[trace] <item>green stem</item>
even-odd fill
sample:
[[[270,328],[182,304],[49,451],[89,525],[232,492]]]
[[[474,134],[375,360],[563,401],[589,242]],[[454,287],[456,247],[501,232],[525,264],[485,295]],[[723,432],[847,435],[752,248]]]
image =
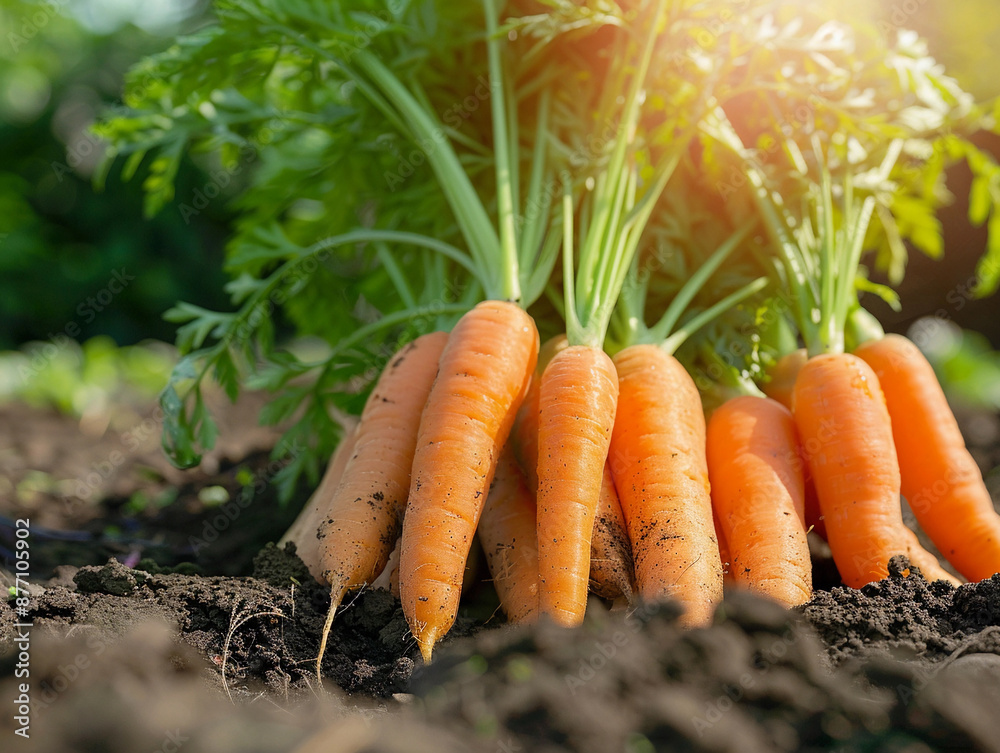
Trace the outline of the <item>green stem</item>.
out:
[[[671,333],[685,310],[710,277],[743,240],[754,226],[756,222],[749,222],[730,236],[712,255],[684,284],[673,299],[661,318],[651,329],[651,333],[655,341],[663,340]]]
[[[563,305],[564,309],[563,314],[566,325],[567,337],[571,344],[579,344],[583,334],[573,298],[573,292],[575,288],[574,271],[574,259],[573,206],[571,188],[569,184],[565,182],[564,186],[562,207],[563,211],[563,286],[564,298]]]
[[[628,154],[633,146],[641,112],[641,96],[658,36],[657,32],[666,12],[666,0],[660,0],[656,5],[638,63],[632,71],[624,107],[619,119],[612,153],[606,168],[599,174],[593,196],[590,216],[580,254],[578,284],[570,291],[574,298],[567,297],[567,309],[573,308],[580,320],[576,336],[581,344],[600,344],[604,341],[613,311],[652,209],[676,165],[676,160],[668,159],[659,166],[664,168],[639,204],[646,208],[635,214],[638,185],[638,170]],[[605,81],[605,94],[609,97],[616,88]],[[619,74],[626,77],[629,66],[621,65]],[[578,343],[567,328],[570,343]],[[621,46],[626,50],[630,43],[626,38]]]
[[[716,366],[720,374],[715,380],[725,387],[730,396],[741,395],[748,395],[758,397],[766,397],[762,390],[749,377],[722,358],[713,346],[709,343],[705,343],[700,349],[703,360],[711,366]]]
[[[884,329],[875,317],[858,303],[848,313],[845,325],[845,349],[850,353],[865,342],[882,339],[885,335]]]
[[[691,319],[666,338],[660,346],[668,353],[673,354],[681,344],[699,329],[709,323],[721,314],[767,286],[769,280],[765,277],[761,277],[725,297]]]
[[[535,140],[527,198],[522,210],[524,219],[521,227],[520,246],[523,255],[534,254],[542,240],[544,229],[547,223],[552,194],[555,190],[555,178],[552,178],[547,190],[543,193],[548,133],[548,121],[551,104],[551,91],[547,88],[542,90],[538,106],[538,119],[535,130]],[[531,258],[521,258],[521,264],[530,268]]]
[[[819,231],[820,257],[820,281],[821,285],[820,306],[819,341],[824,352],[843,352],[843,340],[842,329],[838,328],[835,314],[837,301],[836,246],[836,235],[831,180],[829,170],[819,154],[821,168],[820,195],[817,223]]]
[[[491,105],[498,211],[499,239],[502,262],[500,289],[502,299],[519,302],[521,298],[513,195],[510,144],[508,137],[507,105],[499,39],[497,37],[497,14],[494,0],[483,0],[486,19],[487,43],[490,77]]]
[[[405,307],[411,308],[416,306],[416,301],[400,267],[384,242],[380,241],[374,244],[380,264],[384,267]]]
[[[506,290],[496,291],[493,284],[496,255],[500,242],[489,216],[461,163],[434,117],[423,108],[392,72],[366,50],[359,50],[354,54],[358,63],[385,96],[409,122],[418,143],[428,143],[427,157],[456,216],[477,268],[477,274],[491,298],[498,291],[503,298]]]

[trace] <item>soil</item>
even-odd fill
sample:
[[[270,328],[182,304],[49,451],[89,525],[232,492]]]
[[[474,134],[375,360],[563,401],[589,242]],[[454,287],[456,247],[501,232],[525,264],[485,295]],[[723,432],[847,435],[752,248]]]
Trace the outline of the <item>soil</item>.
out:
[[[488,582],[473,588],[458,624],[428,667],[422,665],[396,599],[384,591],[362,591],[339,611],[322,665],[322,684],[316,678],[315,657],[329,599],[293,553],[265,543],[277,539],[309,495],[307,488],[281,513],[269,488],[244,497],[249,480],[274,472],[265,450],[275,437],[245,431],[194,472],[180,477],[154,453],[128,455],[93,494],[72,505],[74,486],[64,482],[69,457],[78,480],[122,443],[120,433],[86,438],[70,418],[0,407],[0,461],[11,482],[0,487],[0,513],[8,522],[4,547],[13,549],[13,520],[31,517],[31,595],[26,616],[17,617],[13,602],[0,605],[0,736],[12,740],[23,681],[30,701],[31,751],[408,751],[793,751],[1000,751],[1000,577],[956,588],[926,581],[903,560],[894,561],[889,578],[859,590],[840,587],[821,546],[814,551],[819,585],[811,602],[792,612],[745,593],[729,593],[709,629],[681,630],[672,604],[616,612],[595,597],[583,628],[570,631],[548,624],[517,628],[504,625]],[[1000,419],[976,414],[961,421],[976,456],[986,471],[1000,465]],[[19,677],[24,633],[30,637],[30,677]],[[38,472],[63,483],[37,484]],[[28,433],[10,431],[12,414]],[[47,442],[55,446],[41,459],[36,450]],[[6,585],[12,582],[13,562],[8,560]]]

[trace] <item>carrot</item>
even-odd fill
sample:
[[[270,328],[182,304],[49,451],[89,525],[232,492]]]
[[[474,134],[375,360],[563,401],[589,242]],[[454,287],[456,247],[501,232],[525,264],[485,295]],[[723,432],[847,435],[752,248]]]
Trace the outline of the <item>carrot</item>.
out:
[[[425,659],[429,662],[434,644],[449,630],[457,615],[463,573],[475,531],[501,451],[528,386],[538,353],[538,335],[533,320],[516,304],[486,300],[464,315],[457,323],[442,354],[438,373],[420,421],[402,536],[400,570],[400,589],[404,614]]]
[[[612,475],[610,463],[605,461],[591,541],[589,587],[591,591],[602,598],[613,599],[624,597],[629,604],[634,597],[634,562],[626,524]]]
[[[793,394],[793,414],[816,486],[834,559],[844,583],[854,588],[887,577],[888,560],[895,555],[904,553],[929,581],[939,579],[957,583],[919,543],[902,521],[900,503],[900,475],[889,416],[877,376],[863,360],[850,354],[831,353],[814,356],[801,368]]]
[[[705,423],[697,387],[682,365],[658,346],[636,345],[623,349],[613,358],[619,377],[619,400],[610,453],[612,471],[633,546],[638,594],[650,602],[676,597],[685,608],[684,623],[691,626],[709,623],[715,605],[721,600],[723,575],[718,542],[715,536],[705,449]]]
[[[634,589],[634,569],[631,547],[609,465],[605,463],[591,538],[589,589],[602,598],[615,599],[623,596],[631,603]],[[568,347],[569,343],[564,334],[548,339],[541,347],[534,377],[516,419],[512,435],[514,451],[531,494],[536,494],[538,486],[538,409],[541,378],[545,368],[555,355]]]
[[[571,345],[557,354],[546,368],[540,383],[539,404],[537,516],[538,520],[539,608],[559,625],[574,626],[581,623],[585,612],[590,570],[591,538],[617,404],[618,380],[614,365],[601,348]]]
[[[370,582],[382,572],[398,538],[410,479],[410,470],[417,438],[417,426],[438,369],[438,362],[449,338],[444,332],[434,332],[420,337],[403,348],[386,366],[365,405],[357,430],[353,454],[347,462],[342,479],[323,514],[318,534],[320,541],[320,562],[323,576],[330,585],[331,603],[322,635],[317,665],[318,676],[333,617],[345,594]]]
[[[707,428],[707,455],[713,505],[725,540],[730,548],[733,581],[788,607],[808,602],[812,589],[811,563],[804,520],[804,479],[801,471],[799,443],[792,414],[788,409],[770,398],[745,395],[727,401],[713,413]]]
[[[805,488],[804,501],[805,524],[807,532],[814,532],[824,540],[828,539],[825,520],[820,507],[819,499],[814,480],[807,462],[803,458],[802,467]]]
[[[766,395],[780,403],[788,409],[792,411],[792,396],[796,379],[800,370],[808,360],[808,355],[805,348],[799,348],[783,355],[767,372],[767,381],[762,384],[761,388]]]
[[[794,385],[799,372],[808,359],[807,349],[801,347],[782,356],[768,373],[768,380],[761,387],[765,394],[791,411]],[[805,522],[807,531],[814,532],[825,540],[827,538],[825,524],[819,508],[818,498],[813,480],[804,456],[800,464],[803,471],[805,487]]]
[[[372,589],[388,590],[395,597],[399,597],[399,540],[397,539],[396,545],[391,552],[381,573],[374,579],[370,585]]]
[[[353,452],[356,435],[356,426],[352,426],[346,430],[329,463],[319,485],[296,519],[279,541],[279,547],[290,541],[295,543],[297,554],[316,580],[322,584],[326,584],[320,564],[320,552],[318,529],[323,515],[342,478],[344,469]]]
[[[531,621],[538,615],[538,551],[536,539],[536,516],[535,501],[525,482],[521,471],[508,444],[501,456],[482,514],[477,532],[500,603],[510,622],[514,623]]]
[[[720,555],[723,570],[724,584],[730,584],[734,582],[732,575],[731,560],[731,553],[716,511],[713,517],[713,521],[717,540],[719,545]]]
[[[868,342],[856,349],[855,354],[869,364],[877,375],[886,399],[901,475],[901,488],[922,527],[945,557],[970,581],[980,581],[1000,571],[1000,522],[978,466],[968,451],[954,416],[931,366],[915,344],[900,335],[889,334],[882,339]]]
[[[534,374],[523,402],[518,412],[513,429],[514,443],[513,448],[514,454],[521,468],[529,488],[534,494],[537,490],[538,426],[538,411],[541,379],[545,369],[555,355],[569,345],[566,335],[560,334],[549,339],[540,348]]]

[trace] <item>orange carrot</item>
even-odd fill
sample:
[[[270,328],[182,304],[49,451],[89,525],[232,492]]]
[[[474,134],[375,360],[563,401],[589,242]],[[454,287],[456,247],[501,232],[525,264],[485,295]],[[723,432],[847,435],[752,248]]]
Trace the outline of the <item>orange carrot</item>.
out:
[[[678,599],[686,609],[682,621],[689,626],[707,624],[722,595],[722,563],[714,527],[705,449],[705,423],[699,394],[693,380],[678,361],[657,346],[636,344],[621,351],[613,358],[619,377],[619,404],[609,453],[612,471],[631,539],[639,595],[650,602],[670,597]]]
[[[900,335],[889,334],[882,339],[868,342],[856,349],[855,354],[869,364],[877,375],[886,399],[901,476],[901,488],[922,527],[945,557],[970,581],[980,581],[1000,571],[1000,522],[978,466],[968,451],[957,423],[931,366],[915,344]]]
[[[317,665],[318,675],[330,628],[337,608],[348,591],[369,583],[381,573],[398,538],[410,480],[410,470],[417,439],[417,427],[438,369],[438,362],[449,338],[444,332],[435,332],[421,337],[404,347],[387,365],[367,401],[358,426],[353,453],[346,465],[342,479],[325,512],[319,528],[321,570],[331,589],[331,605],[323,631]]]
[[[762,385],[764,393],[791,411],[794,385],[799,372],[808,359],[806,348],[801,348],[790,352],[780,358],[768,374],[769,380]],[[810,471],[803,455],[801,462],[805,486],[805,522],[807,531],[813,531],[826,540],[825,524],[820,512],[818,498]]]
[[[636,571],[632,562],[632,550],[610,468],[605,462],[600,495],[594,515],[594,527],[590,541],[590,591],[605,599],[616,599],[623,596],[631,603]],[[545,341],[538,353],[538,364],[535,368],[535,374],[514,423],[513,436],[514,453],[531,493],[536,495],[538,488],[538,400],[542,374],[556,354],[570,347],[565,335],[558,335]]]
[[[724,584],[730,584],[734,582],[732,575],[731,558],[730,550],[716,510],[713,516],[714,526],[717,540],[719,544],[720,556],[723,570]]]
[[[867,583],[887,577],[888,560],[896,554],[905,554],[929,581],[939,579],[957,583],[919,543],[902,521],[900,502],[900,476],[890,420],[877,376],[863,360],[850,354],[825,354],[812,357],[800,371],[793,394],[794,417],[816,486],[832,552],[842,579],[849,586],[858,588]]]
[[[627,528],[614,482],[610,464],[605,462],[591,541],[589,584],[590,590],[600,597],[613,600],[623,596],[630,604],[634,597],[634,564]]]
[[[545,370],[540,384],[539,403],[537,518],[539,571],[539,608],[559,625],[572,626],[581,624],[585,612],[590,570],[591,538],[617,404],[618,380],[614,365],[602,349],[588,346],[570,346],[556,355]]]
[[[609,466],[605,464],[591,541],[589,585],[591,591],[604,598],[615,599],[623,596],[631,603],[634,589],[634,568],[630,543]],[[534,377],[517,417],[513,431],[514,451],[531,494],[536,494],[538,486],[538,401],[542,373],[554,356],[569,346],[565,334],[548,339],[541,347]]]
[[[356,434],[356,425],[346,429],[340,443],[337,447],[317,488],[296,519],[278,543],[280,547],[290,541],[295,543],[297,554],[316,580],[322,584],[326,584],[320,564],[320,551],[318,530],[322,517],[342,478],[344,469],[353,451]]]
[[[806,348],[799,348],[788,353],[781,357],[767,373],[768,380],[761,387],[764,393],[792,411],[792,396],[796,379],[800,370],[808,360]]]
[[[707,428],[707,455],[713,505],[725,540],[730,548],[733,582],[787,606],[802,604],[810,599],[812,588],[811,564],[804,520],[804,481],[800,466],[800,450],[793,417],[788,409],[770,398],[745,395],[728,401],[713,413]]]
[[[482,514],[477,532],[500,604],[511,623],[532,621],[538,615],[538,551],[536,539],[536,514],[535,501],[525,482],[508,443],[501,456]]]
[[[545,369],[556,354],[568,346],[568,339],[564,333],[548,339],[540,348],[534,374],[523,402],[518,412],[513,430],[514,442],[513,450],[529,488],[533,494],[537,491],[538,425],[538,410],[541,379]]]
[[[497,463],[534,369],[538,350],[538,335],[533,320],[516,304],[486,300],[464,315],[457,323],[442,354],[439,370],[420,422],[412,468],[409,498],[403,524],[400,570],[400,588],[404,614],[427,662],[435,644],[450,628],[456,618],[466,560]]]
[[[824,517],[821,511],[818,495],[812,475],[807,462],[803,460],[802,468],[804,476],[805,492],[804,505],[806,530],[816,534],[826,541],[828,537]]]

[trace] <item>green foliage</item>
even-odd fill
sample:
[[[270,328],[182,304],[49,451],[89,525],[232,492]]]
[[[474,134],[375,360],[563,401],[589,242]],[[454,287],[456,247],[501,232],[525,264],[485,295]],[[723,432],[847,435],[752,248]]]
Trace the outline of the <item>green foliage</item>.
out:
[[[587,336],[599,339],[618,285],[629,278],[609,346],[629,341],[650,317],[661,321],[647,331],[686,337],[719,304],[759,291],[746,312],[783,300],[782,321],[800,293],[809,308],[797,320],[840,329],[858,288],[893,298],[858,269],[862,251],[895,282],[904,273],[907,244],[931,256],[943,253],[936,209],[950,199],[943,181],[947,166],[965,159],[976,174],[971,220],[989,223],[1000,245],[996,163],[968,142],[975,129],[993,126],[991,102],[978,104],[936,65],[913,33],[885,34],[875,15],[858,14],[848,26],[822,5],[790,5],[776,0],[618,3],[601,0],[508,3],[496,34],[493,2],[338,0],[334,1],[218,0],[215,22],[138,65],[127,78],[126,112],[107,118],[98,131],[113,144],[105,168],[118,163],[125,177],[145,168],[146,211],[153,214],[172,201],[183,155],[195,153],[221,181],[240,180],[233,206],[240,213],[226,253],[231,312],[180,303],[169,311],[183,356],[160,399],[166,414],[164,445],[177,464],[193,465],[217,431],[200,394],[205,377],[216,380],[232,398],[244,384],[276,391],[262,419],[295,422],[288,437],[305,447],[287,472],[314,474],[337,440],[336,413],[358,411],[372,377],[401,340],[443,326],[485,295],[531,303],[543,329],[577,316]],[[325,343],[325,351],[310,358],[284,350],[278,334],[286,324]],[[644,91],[631,89],[643,73],[639,55],[657,9],[663,11]],[[714,331],[711,338],[760,339],[738,316],[739,330]],[[668,305],[691,277],[702,292],[680,296],[688,311]],[[983,261],[982,291],[993,285],[995,251]],[[562,244],[565,264],[552,271]],[[760,342],[745,348],[757,360]]]

